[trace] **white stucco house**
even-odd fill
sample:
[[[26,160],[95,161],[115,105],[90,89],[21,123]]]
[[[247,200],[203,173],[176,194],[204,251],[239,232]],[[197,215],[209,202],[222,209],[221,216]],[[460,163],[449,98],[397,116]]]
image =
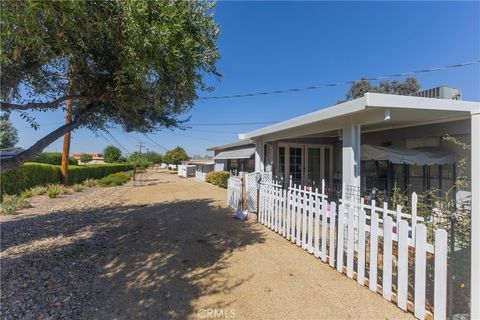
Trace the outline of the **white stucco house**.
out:
[[[363,97],[342,103],[266,127],[240,134],[236,145],[253,141],[255,148],[255,171],[272,172],[273,177],[287,184],[291,178],[293,184],[307,187],[316,185],[324,178],[330,197],[346,199],[353,197],[365,197],[381,191],[387,202],[391,196],[394,186],[406,194],[435,189],[445,191],[452,187],[457,175],[467,175],[470,184],[463,190],[453,190],[457,200],[467,200],[471,203],[472,270],[480,269],[480,233],[480,102],[462,101],[455,97],[449,99],[440,97],[430,98],[419,96],[403,96],[373,93],[366,93]],[[471,286],[471,305],[472,317],[480,314],[480,274],[472,271]],[[443,139],[445,133],[471,146],[470,150]],[[471,156],[471,164],[462,171],[459,162],[467,156]]]
[[[248,139],[244,139],[238,141],[208,148],[207,150],[214,153],[214,171],[224,171],[247,172],[251,172],[255,171],[255,141]]]

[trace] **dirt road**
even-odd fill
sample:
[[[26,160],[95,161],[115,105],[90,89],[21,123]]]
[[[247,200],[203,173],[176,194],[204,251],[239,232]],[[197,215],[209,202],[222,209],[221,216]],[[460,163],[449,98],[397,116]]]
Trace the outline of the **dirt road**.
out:
[[[57,260],[44,262],[39,268],[47,268],[38,275],[60,278],[49,281],[66,281],[65,286],[74,286],[73,292],[80,291],[66,300],[62,298],[58,307],[63,313],[57,313],[55,305],[45,306],[31,314],[55,318],[60,315],[76,318],[117,319],[209,319],[221,318],[236,319],[400,319],[412,317],[329,267],[273,232],[254,222],[243,222],[232,219],[232,212],[225,206],[226,190],[191,179],[182,179],[166,171],[149,175],[143,186],[130,187],[125,193],[123,202],[93,213],[78,212],[62,213],[62,219],[71,219],[73,225],[70,233],[88,230],[88,242],[83,238],[65,246],[74,246],[75,250],[59,256]],[[35,295],[59,295],[55,286],[41,286],[32,289]],[[24,263],[28,255],[8,257],[10,263]],[[58,213],[43,222],[52,228]],[[74,274],[79,263],[88,271],[81,274]],[[42,234],[35,234],[35,242],[42,238]],[[8,245],[23,246],[22,242]]]

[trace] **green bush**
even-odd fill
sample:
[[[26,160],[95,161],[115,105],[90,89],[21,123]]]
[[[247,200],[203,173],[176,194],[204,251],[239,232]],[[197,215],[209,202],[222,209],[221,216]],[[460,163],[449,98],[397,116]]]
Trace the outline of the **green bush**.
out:
[[[45,186],[36,186],[29,189],[27,190],[30,192],[32,196],[36,196],[45,194],[47,190],[47,187]]]
[[[83,183],[84,186],[86,187],[91,188],[95,187],[98,183],[96,179],[88,178],[90,179],[86,179]]]
[[[131,176],[127,173],[120,172],[122,173],[117,173],[111,174],[99,180],[98,179],[98,184],[102,186],[117,186],[122,185],[130,180]]]
[[[27,163],[12,170],[2,173],[1,180],[1,190],[2,194],[18,194],[23,191],[38,185],[46,185],[52,183],[59,183],[61,179],[61,175],[60,166],[56,166],[47,164],[35,163]]]
[[[85,186],[82,184],[75,184],[72,186],[72,190],[76,192],[80,192],[84,190]]]
[[[62,188],[57,184],[53,184],[49,186],[48,185],[47,194],[49,198],[55,198],[62,193]]]
[[[219,186],[223,188],[227,188],[228,182],[229,176],[230,178],[230,173],[225,171],[218,172],[214,171],[216,172],[211,172],[207,173],[205,182],[210,183]]]
[[[119,172],[126,171],[130,170],[130,165],[126,164],[97,164],[99,165],[77,166],[69,166],[69,184],[73,184],[80,183],[84,181],[89,178],[96,179],[100,179],[113,173]]]
[[[8,195],[4,194],[2,198],[1,209],[2,214],[12,214],[21,209],[30,207],[30,203],[28,199],[21,196],[15,195]]]
[[[42,153],[41,153],[32,160],[31,162],[38,163],[42,163],[54,165],[61,165],[62,154],[60,153],[46,152]],[[78,161],[72,157],[70,157],[69,160],[69,164],[74,165],[78,165]]]
[[[2,194],[18,194],[27,189],[37,186],[42,186],[50,184],[57,184],[61,182],[61,175],[60,166],[37,163],[27,163],[23,165],[2,174],[0,187]],[[87,179],[100,179],[110,174],[130,170],[129,164],[98,164],[100,165],[78,166],[69,166],[69,184],[74,184],[81,183]]]

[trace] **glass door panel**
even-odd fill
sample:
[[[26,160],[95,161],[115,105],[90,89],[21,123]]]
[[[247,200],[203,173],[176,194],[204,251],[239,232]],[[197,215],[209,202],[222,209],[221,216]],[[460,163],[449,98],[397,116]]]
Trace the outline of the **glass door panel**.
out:
[[[290,162],[289,167],[289,172],[292,179],[293,184],[301,184],[302,182],[302,148],[293,147],[289,147],[289,158]]]

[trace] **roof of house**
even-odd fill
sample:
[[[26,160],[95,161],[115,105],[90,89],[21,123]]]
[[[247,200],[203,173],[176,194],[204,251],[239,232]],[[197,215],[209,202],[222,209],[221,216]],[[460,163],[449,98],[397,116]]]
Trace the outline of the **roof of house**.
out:
[[[252,157],[255,152],[255,147],[247,147],[249,148],[244,148],[225,151],[223,151],[217,154],[214,158],[216,160],[238,159],[247,159],[251,157]]]
[[[93,153],[86,153],[92,156],[92,159],[104,159],[103,154]],[[72,156],[73,158],[78,159],[80,158],[82,154],[85,154],[83,153],[74,153]]]
[[[241,140],[225,144],[211,147],[206,149],[209,151],[215,151],[220,150],[237,147],[245,146],[249,145],[254,144],[254,141],[250,139],[245,139]]]
[[[422,111],[422,117],[428,119],[427,111],[435,111],[437,118],[443,117],[445,119],[459,112],[465,116],[480,111],[480,103],[476,102],[430,98],[374,93],[367,93],[362,97],[358,98],[294,118],[262,128],[245,133],[239,135],[239,139],[250,139],[262,136],[276,133],[301,126],[305,126],[319,122],[357,113],[370,109],[380,108],[383,109],[395,110],[406,109]]]

